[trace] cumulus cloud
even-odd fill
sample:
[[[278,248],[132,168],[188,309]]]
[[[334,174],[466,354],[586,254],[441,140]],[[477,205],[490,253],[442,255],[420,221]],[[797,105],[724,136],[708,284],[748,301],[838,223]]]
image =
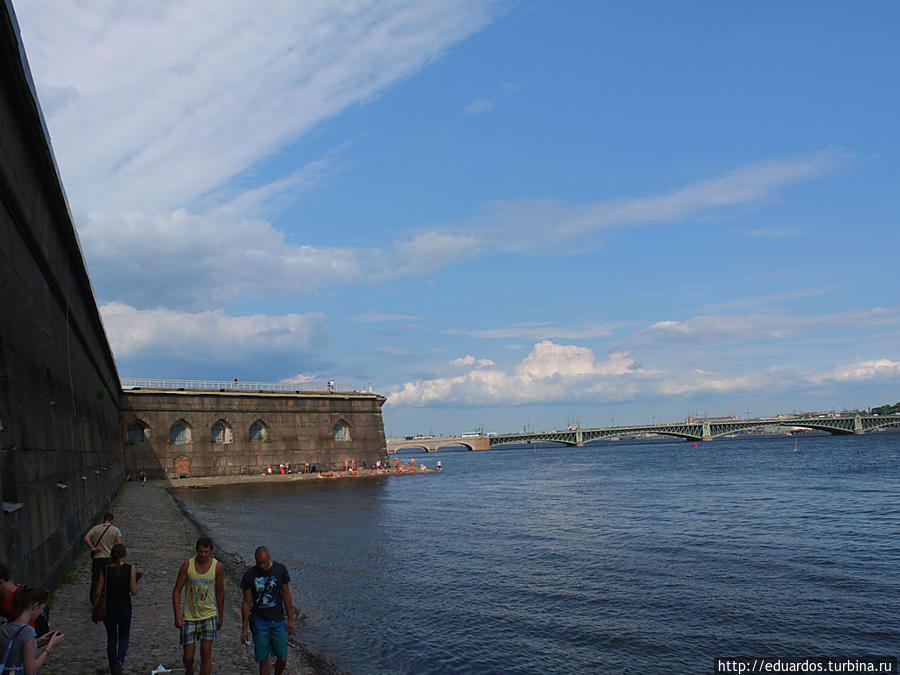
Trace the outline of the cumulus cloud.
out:
[[[61,4],[45,0],[34,0],[17,6],[19,22],[64,179],[76,205],[105,210],[137,209],[155,211],[179,207],[204,194],[350,105],[363,103],[442,55],[448,48],[488,24],[499,12],[501,3],[470,0],[437,0],[427,3],[405,0],[294,3],[289,0],[272,0],[262,9],[252,1],[164,0],[148,4],[74,2]]]
[[[388,402],[395,406],[421,406],[439,404],[457,404],[474,405],[494,403],[517,404],[571,400],[589,395],[593,398],[608,400],[628,395],[636,390],[634,385],[623,380],[629,377],[653,375],[650,371],[638,368],[626,352],[611,354],[606,361],[597,362],[592,351],[588,348],[543,341],[534,346],[530,354],[510,373],[469,355],[453,362],[454,365],[472,367],[470,371],[461,375],[407,382],[389,393]]]
[[[162,309],[140,310],[128,305],[113,302],[99,307],[114,354],[118,360],[151,354],[168,354],[200,363],[207,363],[222,360],[242,362],[260,355],[309,353],[313,352],[328,330],[328,320],[324,315],[317,313],[304,314],[231,316],[220,310],[188,313]]]
[[[641,368],[627,351],[610,353],[605,360],[598,360],[591,349],[571,344],[560,344],[547,340],[535,344],[531,352],[511,369],[503,369],[470,355],[451,361],[452,366],[469,369],[461,374],[405,382],[389,391],[388,403],[393,406],[443,406],[514,405],[549,403],[569,401],[626,401],[637,397],[666,398],[733,394],[737,392],[781,391],[792,388],[809,389],[829,382],[846,383],[874,381],[900,381],[900,362],[884,358],[836,366],[808,366],[770,367],[762,371],[738,374],[701,369],[679,370],[675,368],[666,371]]]

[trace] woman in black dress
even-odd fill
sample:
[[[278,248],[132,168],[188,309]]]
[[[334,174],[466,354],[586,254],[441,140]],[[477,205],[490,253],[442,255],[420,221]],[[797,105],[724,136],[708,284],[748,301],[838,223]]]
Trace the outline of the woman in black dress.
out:
[[[131,597],[137,593],[137,580],[135,566],[123,563],[127,552],[124,544],[115,544],[111,550],[110,563],[101,573],[96,592],[95,602],[105,590],[106,596],[106,613],[103,620],[107,633],[107,652],[111,675],[120,675],[129,644],[132,610]]]

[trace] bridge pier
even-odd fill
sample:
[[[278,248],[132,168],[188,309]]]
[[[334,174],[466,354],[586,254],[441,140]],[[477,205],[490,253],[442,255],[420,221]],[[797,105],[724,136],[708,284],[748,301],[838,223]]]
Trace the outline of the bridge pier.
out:
[[[582,427],[578,426],[575,431],[575,438],[576,440],[575,447],[583,447],[584,445],[583,437],[581,428]]]
[[[707,420],[702,423],[701,441],[712,441],[713,439],[710,424]]]

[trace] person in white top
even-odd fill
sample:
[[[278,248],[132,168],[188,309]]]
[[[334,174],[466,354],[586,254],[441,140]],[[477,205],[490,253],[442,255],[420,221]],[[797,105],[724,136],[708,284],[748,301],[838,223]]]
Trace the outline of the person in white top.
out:
[[[112,512],[106,512],[103,517],[103,522],[92,527],[84,536],[84,540],[91,550],[92,554],[92,564],[90,594],[89,602],[93,608],[93,600],[100,572],[109,563],[112,546],[122,543],[121,531],[113,524],[114,517]]]

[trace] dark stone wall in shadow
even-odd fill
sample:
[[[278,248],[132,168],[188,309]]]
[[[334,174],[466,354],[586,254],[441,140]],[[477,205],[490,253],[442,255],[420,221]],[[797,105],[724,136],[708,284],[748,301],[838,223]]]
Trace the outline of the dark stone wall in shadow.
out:
[[[36,96],[12,8],[8,0],[3,0],[0,10],[0,497],[4,503],[0,531],[0,556],[10,567],[15,581],[52,584],[78,552],[80,537],[108,504],[124,476],[119,425],[120,383],[87,273]]]

